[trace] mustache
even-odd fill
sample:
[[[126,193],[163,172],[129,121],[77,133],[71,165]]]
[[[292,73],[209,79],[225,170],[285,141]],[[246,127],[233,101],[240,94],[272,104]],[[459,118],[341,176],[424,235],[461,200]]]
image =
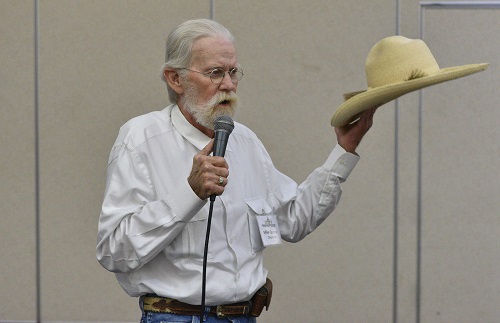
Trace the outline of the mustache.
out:
[[[239,102],[239,99],[235,92],[230,92],[228,93],[224,92],[222,93],[218,93],[213,99],[213,106],[215,106],[221,103],[230,103],[231,105],[236,104]]]

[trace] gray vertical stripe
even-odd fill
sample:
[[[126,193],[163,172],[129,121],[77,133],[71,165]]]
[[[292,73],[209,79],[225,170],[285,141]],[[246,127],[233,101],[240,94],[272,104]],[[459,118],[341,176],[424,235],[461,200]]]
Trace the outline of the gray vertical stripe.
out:
[[[213,20],[215,19],[215,0],[210,0],[210,19]]]
[[[393,227],[393,298],[392,302],[393,312],[393,323],[397,323],[398,309],[398,279],[397,281],[398,273],[398,243],[399,237],[398,233],[399,203],[399,134],[399,103],[397,99],[395,101],[395,111],[394,150],[394,184]],[[396,10],[396,35],[400,35],[400,0],[395,0]]]
[[[39,154],[39,1],[35,0],[34,3],[34,119],[35,145],[35,242],[36,258],[35,262],[36,270],[36,316],[37,322],[41,322],[41,285],[40,264],[41,260],[40,249],[40,177]]]

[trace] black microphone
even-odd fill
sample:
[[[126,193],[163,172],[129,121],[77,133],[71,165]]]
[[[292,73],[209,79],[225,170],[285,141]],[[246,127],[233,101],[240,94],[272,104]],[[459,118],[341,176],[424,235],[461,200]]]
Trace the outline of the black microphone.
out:
[[[222,115],[215,120],[214,125],[215,136],[214,139],[213,156],[217,156],[224,157],[227,144],[229,136],[234,128],[234,122],[230,117],[226,115]]]
[[[214,140],[213,152],[213,156],[217,156],[224,157],[226,149],[229,136],[234,128],[234,122],[230,117],[226,115],[221,116],[217,117],[214,123],[214,129],[215,133]],[[210,195],[210,200],[214,201],[216,196],[215,194]]]

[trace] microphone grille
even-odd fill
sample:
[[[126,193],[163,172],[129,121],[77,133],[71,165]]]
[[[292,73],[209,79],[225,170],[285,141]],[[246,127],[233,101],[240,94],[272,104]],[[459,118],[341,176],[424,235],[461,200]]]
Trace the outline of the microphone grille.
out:
[[[226,131],[230,133],[232,132],[234,128],[234,123],[230,116],[224,115],[221,116],[217,117],[214,123],[214,131],[222,130]]]

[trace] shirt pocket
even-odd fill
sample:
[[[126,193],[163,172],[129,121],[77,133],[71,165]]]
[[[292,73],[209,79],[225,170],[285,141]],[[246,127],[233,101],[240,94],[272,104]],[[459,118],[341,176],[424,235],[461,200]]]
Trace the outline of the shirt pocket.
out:
[[[273,213],[272,212],[272,209],[264,198],[260,198],[256,199],[244,199],[248,207],[247,210],[247,214],[249,230],[250,240],[253,253],[257,253],[261,251],[265,248],[263,244],[258,224],[257,217]]]
[[[186,224],[182,230],[172,241],[166,248],[164,252],[167,258],[174,262],[187,258],[203,258],[204,254],[204,249],[208,218],[208,207],[204,207]],[[210,260],[212,256],[209,249],[207,256]]]

